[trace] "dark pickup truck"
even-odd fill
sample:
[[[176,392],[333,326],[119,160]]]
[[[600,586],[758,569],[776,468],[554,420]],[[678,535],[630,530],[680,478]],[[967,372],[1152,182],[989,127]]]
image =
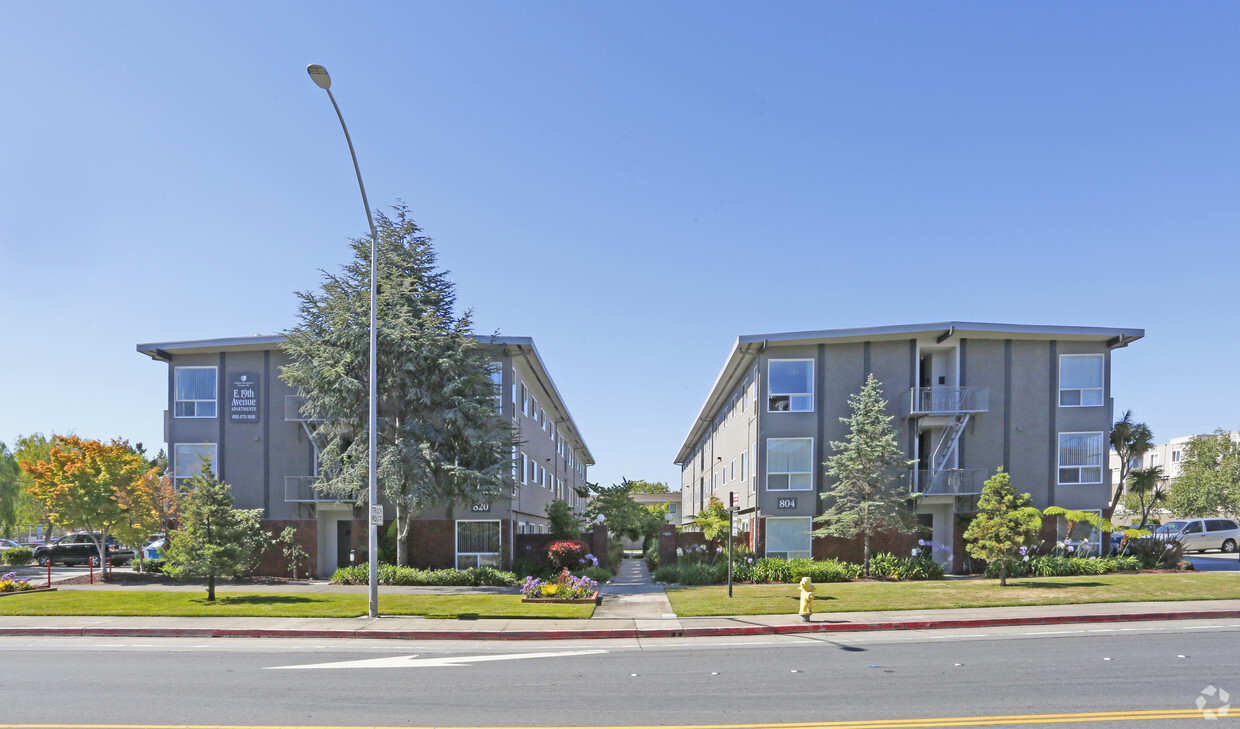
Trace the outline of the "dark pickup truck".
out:
[[[53,544],[40,546],[34,550],[34,558],[39,565],[44,566],[58,563],[66,565],[75,564],[91,564],[98,567],[100,563],[97,546],[89,534],[83,532],[64,535]],[[107,552],[113,566],[123,565],[131,561],[135,556],[133,551],[117,544],[113,538],[108,537]]]

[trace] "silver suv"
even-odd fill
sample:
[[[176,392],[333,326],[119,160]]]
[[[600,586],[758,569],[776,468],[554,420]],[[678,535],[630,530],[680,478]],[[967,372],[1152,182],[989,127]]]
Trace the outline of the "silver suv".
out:
[[[1185,552],[1200,551],[1218,549],[1226,553],[1235,553],[1240,539],[1240,526],[1233,519],[1193,519],[1168,522],[1157,530],[1156,537],[1163,539],[1178,539],[1183,545]]]

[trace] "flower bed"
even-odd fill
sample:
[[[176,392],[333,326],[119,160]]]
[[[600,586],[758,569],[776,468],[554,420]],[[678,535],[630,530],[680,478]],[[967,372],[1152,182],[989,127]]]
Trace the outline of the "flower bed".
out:
[[[556,579],[544,581],[533,577],[527,577],[521,586],[522,602],[557,602],[578,604],[598,601],[597,582],[587,577],[573,577],[567,569],[563,569]]]
[[[28,592],[48,591],[56,589],[54,588],[42,587],[31,585],[28,579],[18,579],[15,572],[11,572],[0,576],[0,596]]]

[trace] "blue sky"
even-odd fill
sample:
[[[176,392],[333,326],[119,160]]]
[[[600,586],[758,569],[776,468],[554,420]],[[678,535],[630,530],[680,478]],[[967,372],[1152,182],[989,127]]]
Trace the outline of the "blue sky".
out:
[[[326,65],[356,145],[372,206],[405,200],[436,245],[480,331],[533,337],[598,462],[590,480],[655,479],[679,483],[672,459],[738,334],[954,320],[1145,328],[1147,336],[1113,358],[1116,412],[1131,408],[1161,439],[1240,425],[1236,296],[1240,226],[1240,4],[1223,2],[855,3],[638,2],[634,3],[18,3],[0,0],[0,65],[5,79],[0,131],[0,441],[38,430],[161,444],[166,368],[134,352],[139,342],[278,333],[295,324],[295,291],[313,288],[347,258],[346,240],[367,229],[347,150],[329,101],[304,72],[308,62]]]

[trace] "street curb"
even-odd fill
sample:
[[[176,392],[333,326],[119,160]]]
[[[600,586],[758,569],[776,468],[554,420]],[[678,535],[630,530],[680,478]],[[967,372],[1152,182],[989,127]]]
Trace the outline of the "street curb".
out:
[[[930,619],[860,623],[809,622],[800,624],[638,629],[527,630],[413,630],[261,629],[200,628],[186,627],[0,627],[0,636],[159,637],[221,638],[225,637],[420,640],[495,640],[499,641],[636,638],[641,639],[853,632],[1078,624],[1207,619],[1240,619],[1240,610],[1202,610],[1085,615],[958,619]]]

